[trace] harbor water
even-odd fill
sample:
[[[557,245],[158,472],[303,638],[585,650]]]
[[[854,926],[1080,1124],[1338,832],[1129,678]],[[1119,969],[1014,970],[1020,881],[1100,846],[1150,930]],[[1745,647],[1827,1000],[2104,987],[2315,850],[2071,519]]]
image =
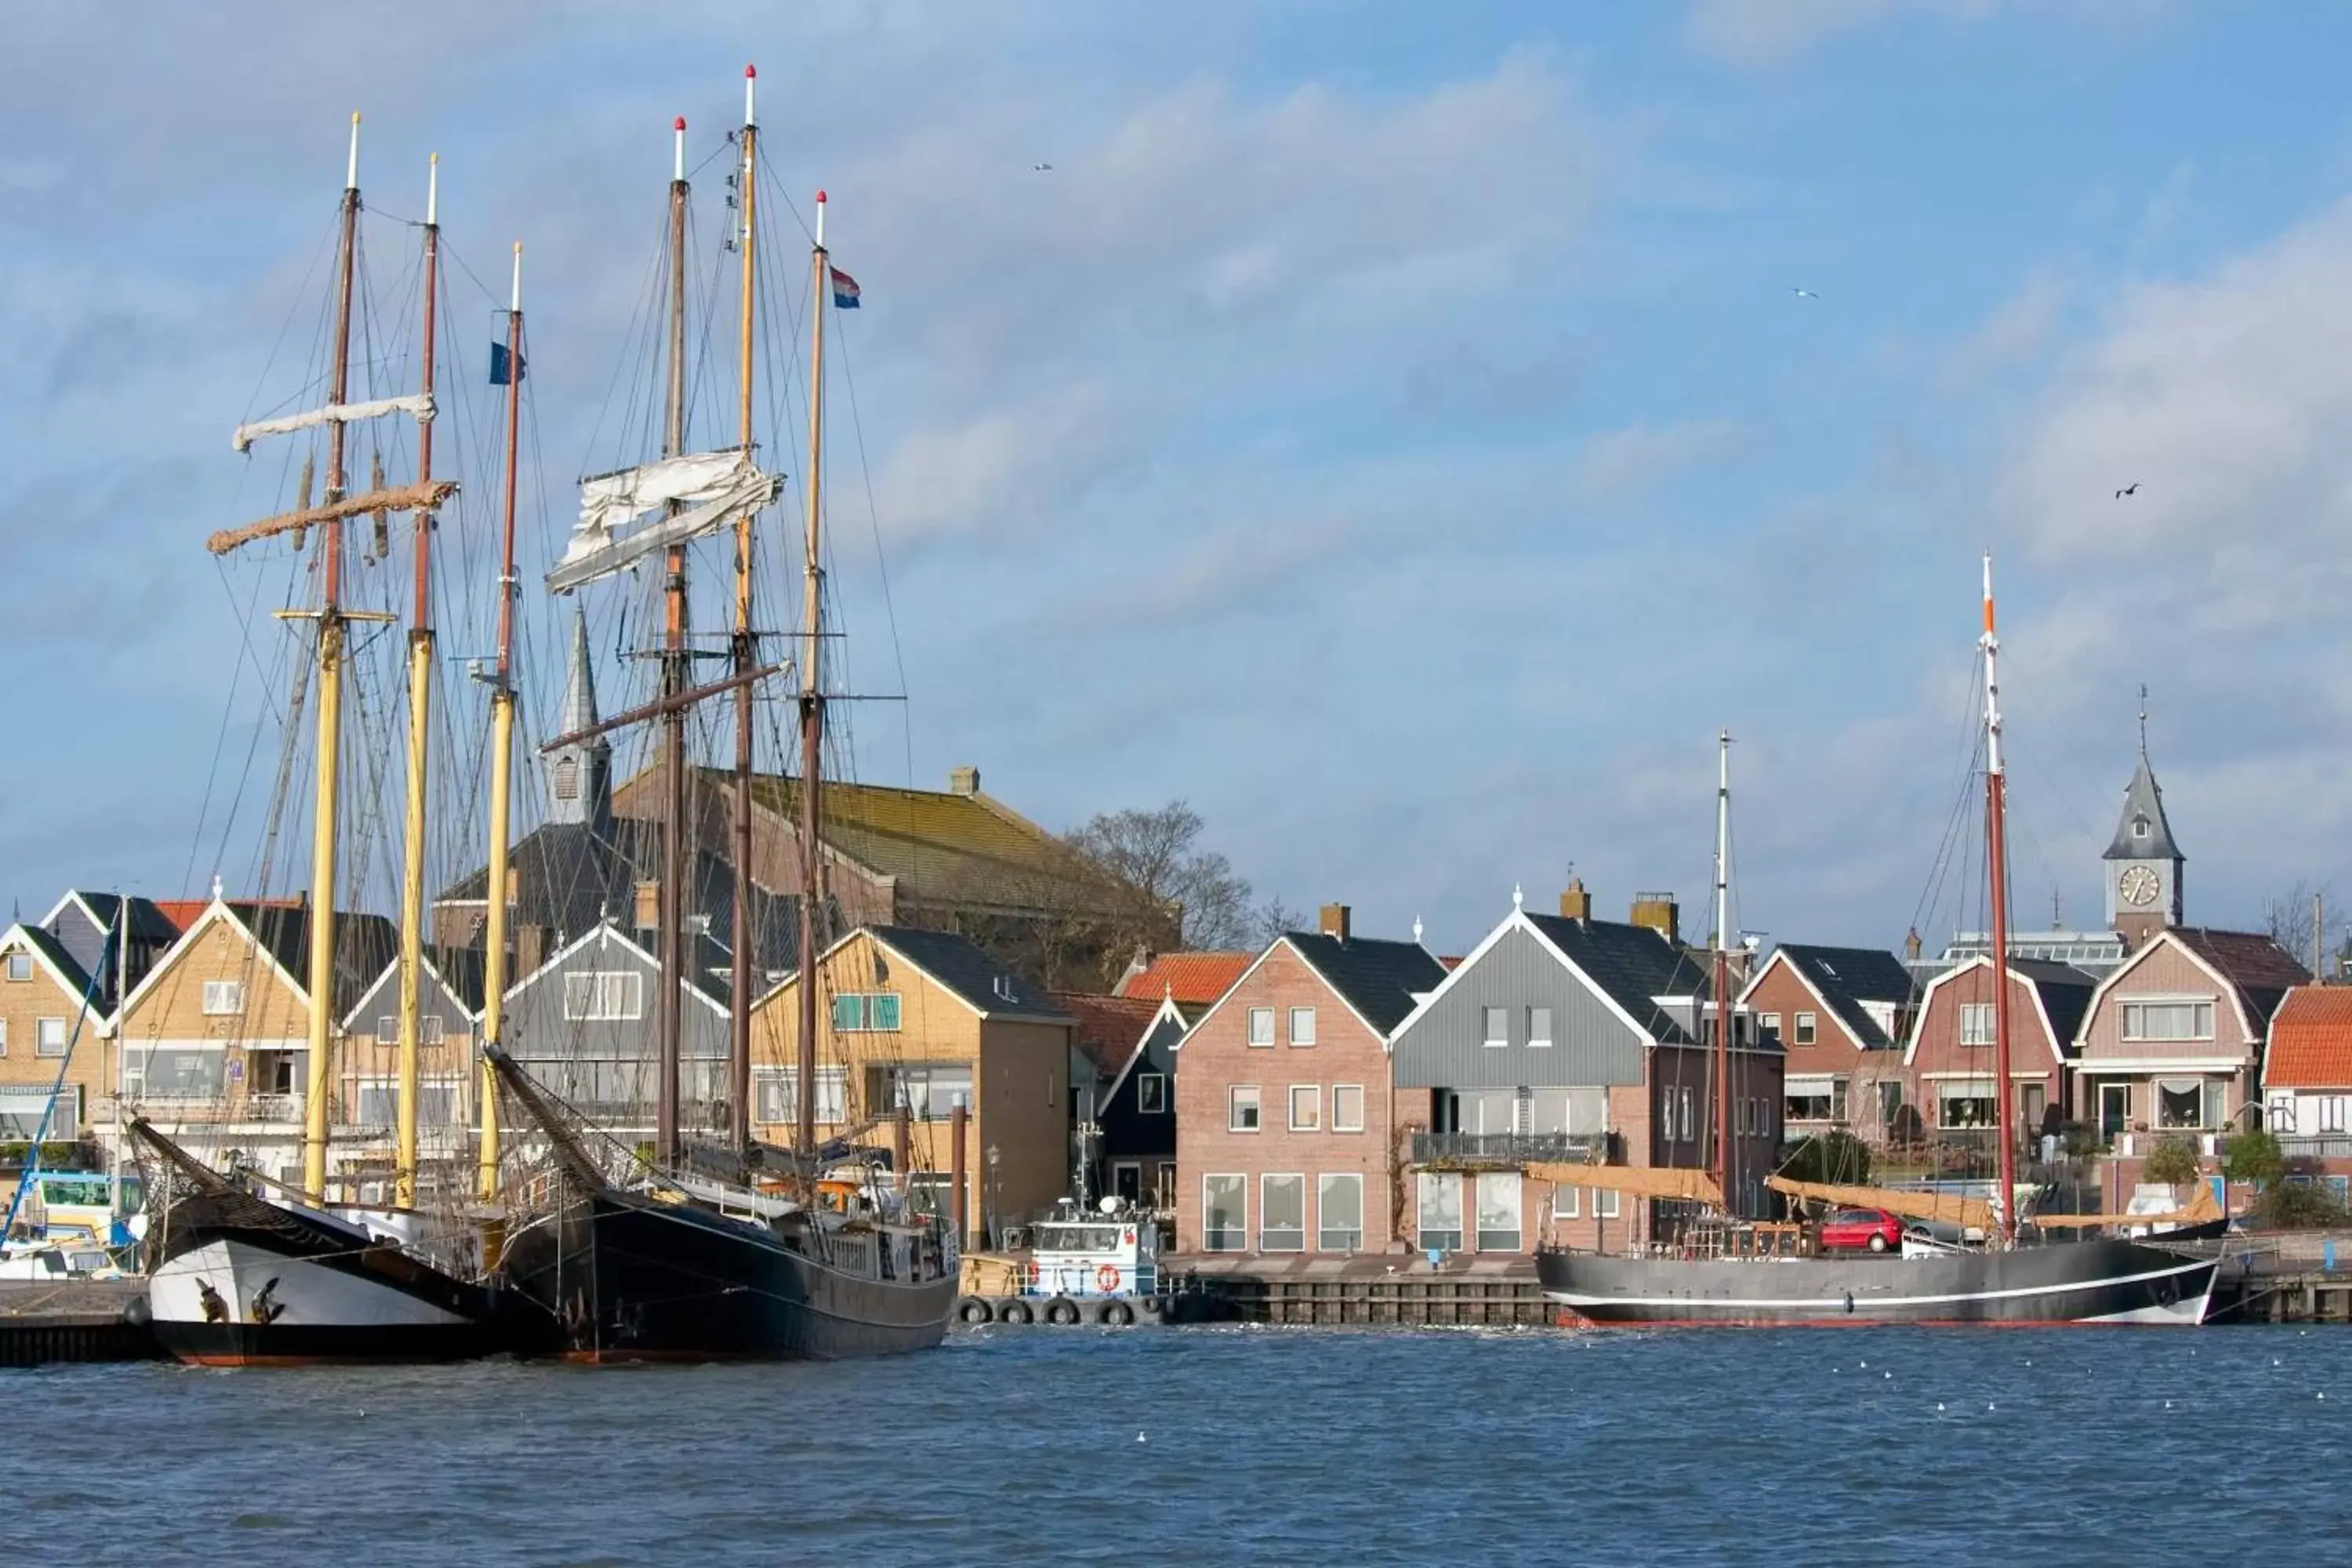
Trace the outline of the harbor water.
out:
[[[507,1363],[362,1371],[199,1371],[156,1363],[0,1372],[15,1437],[8,1485],[19,1552],[40,1563],[2130,1563],[2179,1550],[2279,1562],[2346,1561],[2352,1550],[2331,1457],[2352,1445],[2352,1333],[2270,1326],[2212,1331],[1363,1331],[1270,1329],[978,1331],[928,1354],[859,1364],[592,1369]]]

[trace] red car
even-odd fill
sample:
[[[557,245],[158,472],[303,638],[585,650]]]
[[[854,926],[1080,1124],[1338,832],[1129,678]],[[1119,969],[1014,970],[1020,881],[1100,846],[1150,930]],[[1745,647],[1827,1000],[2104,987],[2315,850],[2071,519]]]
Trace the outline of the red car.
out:
[[[1882,1252],[1899,1250],[1904,1232],[1901,1219],[1885,1210],[1859,1208],[1835,1211],[1822,1223],[1821,1244],[1827,1250],[1864,1250]]]

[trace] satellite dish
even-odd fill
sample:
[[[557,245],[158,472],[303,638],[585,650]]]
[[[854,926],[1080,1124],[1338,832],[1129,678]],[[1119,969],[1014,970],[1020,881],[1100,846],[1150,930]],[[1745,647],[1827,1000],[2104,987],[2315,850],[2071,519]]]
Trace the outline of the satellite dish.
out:
[[[1107,1215],[1115,1213],[1118,1207],[1118,1199],[1112,1195],[1106,1195],[1099,1200],[1098,1205],[1100,1212]]]

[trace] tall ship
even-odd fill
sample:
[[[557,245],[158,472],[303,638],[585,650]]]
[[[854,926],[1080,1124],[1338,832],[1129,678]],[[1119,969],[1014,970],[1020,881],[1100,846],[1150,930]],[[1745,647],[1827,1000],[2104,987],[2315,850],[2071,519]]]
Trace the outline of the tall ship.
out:
[[[2043,1216],[2029,1223],[2018,1200],[2009,987],[1992,990],[1999,1176],[1991,1199],[1794,1181],[1775,1174],[1765,1183],[1790,1198],[1878,1208],[1958,1232],[1958,1242],[1906,1238],[1898,1256],[1775,1256],[1742,1244],[1723,1197],[1731,1163],[1727,1092],[1732,1021],[1725,955],[1727,949],[1728,751],[1719,777],[1714,998],[1717,1152],[1711,1172],[1599,1168],[1568,1163],[1529,1165],[1534,1176],[1701,1205],[1727,1217],[1694,1230],[1706,1243],[1655,1247],[1647,1257],[1549,1248],[1537,1257],[1538,1276],[1549,1299],[1587,1321],[1604,1324],[1696,1325],[2105,1323],[2189,1326],[2204,1321],[2220,1259],[2200,1243],[2226,1225],[2209,1194],[2177,1215],[2134,1217],[2133,1226],[2171,1225],[2168,1242],[2095,1235],[2116,1222],[2108,1216]],[[1990,557],[1984,563],[1981,660],[1984,700],[1986,847],[1992,973],[2008,973],[2006,802]]]
[[[486,1031],[485,1058],[514,1114],[501,1261],[505,1279],[553,1325],[549,1352],[579,1362],[856,1358],[928,1348],[943,1339],[957,1286],[956,1240],[941,1216],[922,1207],[903,1166],[842,1141],[821,1146],[815,1135],[820,929],[827,915],[820,827],[828,693],[821,544],[826,307],[853,308],[857,286],[831,264],[824,238],[825,195],[817,194],[810,266],[810,374],[802,625],[794,664],[765,665],[753,592],[757,517],[779,496],[781,478],[761,466],[754,423],[761,176],[755,72],[746,68],[744,121],[733,136],[729,247],[739,255],[740,313],[736,443],[698,451],[688,442],[688,169],[685,120],[676,121],[667,237],[666,372],[660,457],[583,481],[580,521],[547,585],[571,595],[657,560],[661,597],[660,693],[651,703],[547,742],[549,752],[626,725],[654,723],[666,801],[659,818],[654,1137],[641,1144],[616,1135],[525,1069],[495,1030]],[[802,776],[795,928],[798,1016],[794,1141],[789,1149],[751,1138],[751,1017],[758,973],[751,890],[755,688],[789,673],[793,679]],[[686,1136],[681,1026],[696,978],[684,909],[695,822],[687,802],[688,712],[707,701],[725,701],[733,717],[731,955],[727,965],[728,1050],[722,1090],[701,1103],[724,1111],[714,1136]],[[688,626],[689,545],[731,530],[735,571],[726,677],[698,684]],[[496,1151],[484,1149],[485,1190],[499,1178]],[[506,841],[493,831],[493,867]]]

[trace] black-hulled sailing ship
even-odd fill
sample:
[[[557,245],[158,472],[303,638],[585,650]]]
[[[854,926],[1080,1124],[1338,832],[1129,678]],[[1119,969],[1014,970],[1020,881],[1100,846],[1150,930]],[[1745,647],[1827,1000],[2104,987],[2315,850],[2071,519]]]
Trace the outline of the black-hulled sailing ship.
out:
[[[853,1147],[819,1147],[814,1135],[817,925],[824,910],[818,830],[825,705],[820,538],[825,302],[855,298],[828,262],[820,192],[811,267],[813,323],[803,617],[798,675],[802,869],[797,929],[799,1026],[795,1146],[785,1151],[750,1138],[751,1016],[756,971],[750,903],[753,686],[782,669],[762,667],[752,613],[753,519],[777,494],[778,479],[757,466],[752,417],[758,177],[754,76],[748,68],[736,195],[742,289],[740,445],[696,453],[687,445],[686,216],[688,198],[683,120],[678,121],[669,214],[667,415],[660,459],[583,482],[581,521],[548,586],[569,594],[658,554],[663,562],[666,635],[659,700],[595,729],[657,719],[667,804],[661,821],[656,1135],[649,1149],[628,1146],[594,1127],[529,1076],[492,1036],[486,1055],[525,1131],[543,1142],[547,1157],[525,1200],[511,1206],[502,1264],[512,1287],[552,1320],[552,1352],[572,1360],[845,1359],[929,1348],[943,1339],[957,1282],[955,1241],[938,1215],[918,1211],[901,1171],[885,1176]],[[681,1017],[688,967],[681,895],[688,856],[686,713],[701,700],[731,695],[735,723],[730,1040],[724,1137],[689,1145],[680,1133]],[[732,674],[703,687],[691,681],[686,630],[687,546],[732,522],[736,535]],[[572,733],[547,742],[550,751],[589,737]]]
[[[1994,1008],[1999,1153],[1997,1186],[1991,1201],[1769,1179],[1768,1184],[1795,1198],[1880,1207],[1982,1237],[1982,1245],[1907,1241],[1900,1258],[1738,1256],[1730,1223],[1700,1228],[1717,1256],[1664,1245],[1647,1257],[1548,1248],[1538,1256],[1538,1274],[1549,1300],[1594,1323],[1690,1325],[2079,1323],[2193,1325],[2203,1322],[2219,1263],[2204,1242],[2225,1223],[2208,1197],[2177,1216],[2168,1239],[2060,1238],[2065,1228],[2102,1229],[2105,1216],[2050,1216],[2021,1226],[2018,1192],[2008,986],[1996,986]],[[1727,944],[1726,809],[1718,820],[1714,1026],[1718,1138],[1714,1172],[1613,1170],[1560,1164],[1530,1172],[1560,1180],[1702,1204],[1726,1213],[1724,1193],[1734,1186],[1721,1086],[1727,1083],[1732,1018],[1721,955]],[[2007,973],[2006,809],[1990,560],[1985,562],[1981,647],[1985,700],[1987,868],[1994,975]],[[1727,763],[1719,798],[1727,800]]]

